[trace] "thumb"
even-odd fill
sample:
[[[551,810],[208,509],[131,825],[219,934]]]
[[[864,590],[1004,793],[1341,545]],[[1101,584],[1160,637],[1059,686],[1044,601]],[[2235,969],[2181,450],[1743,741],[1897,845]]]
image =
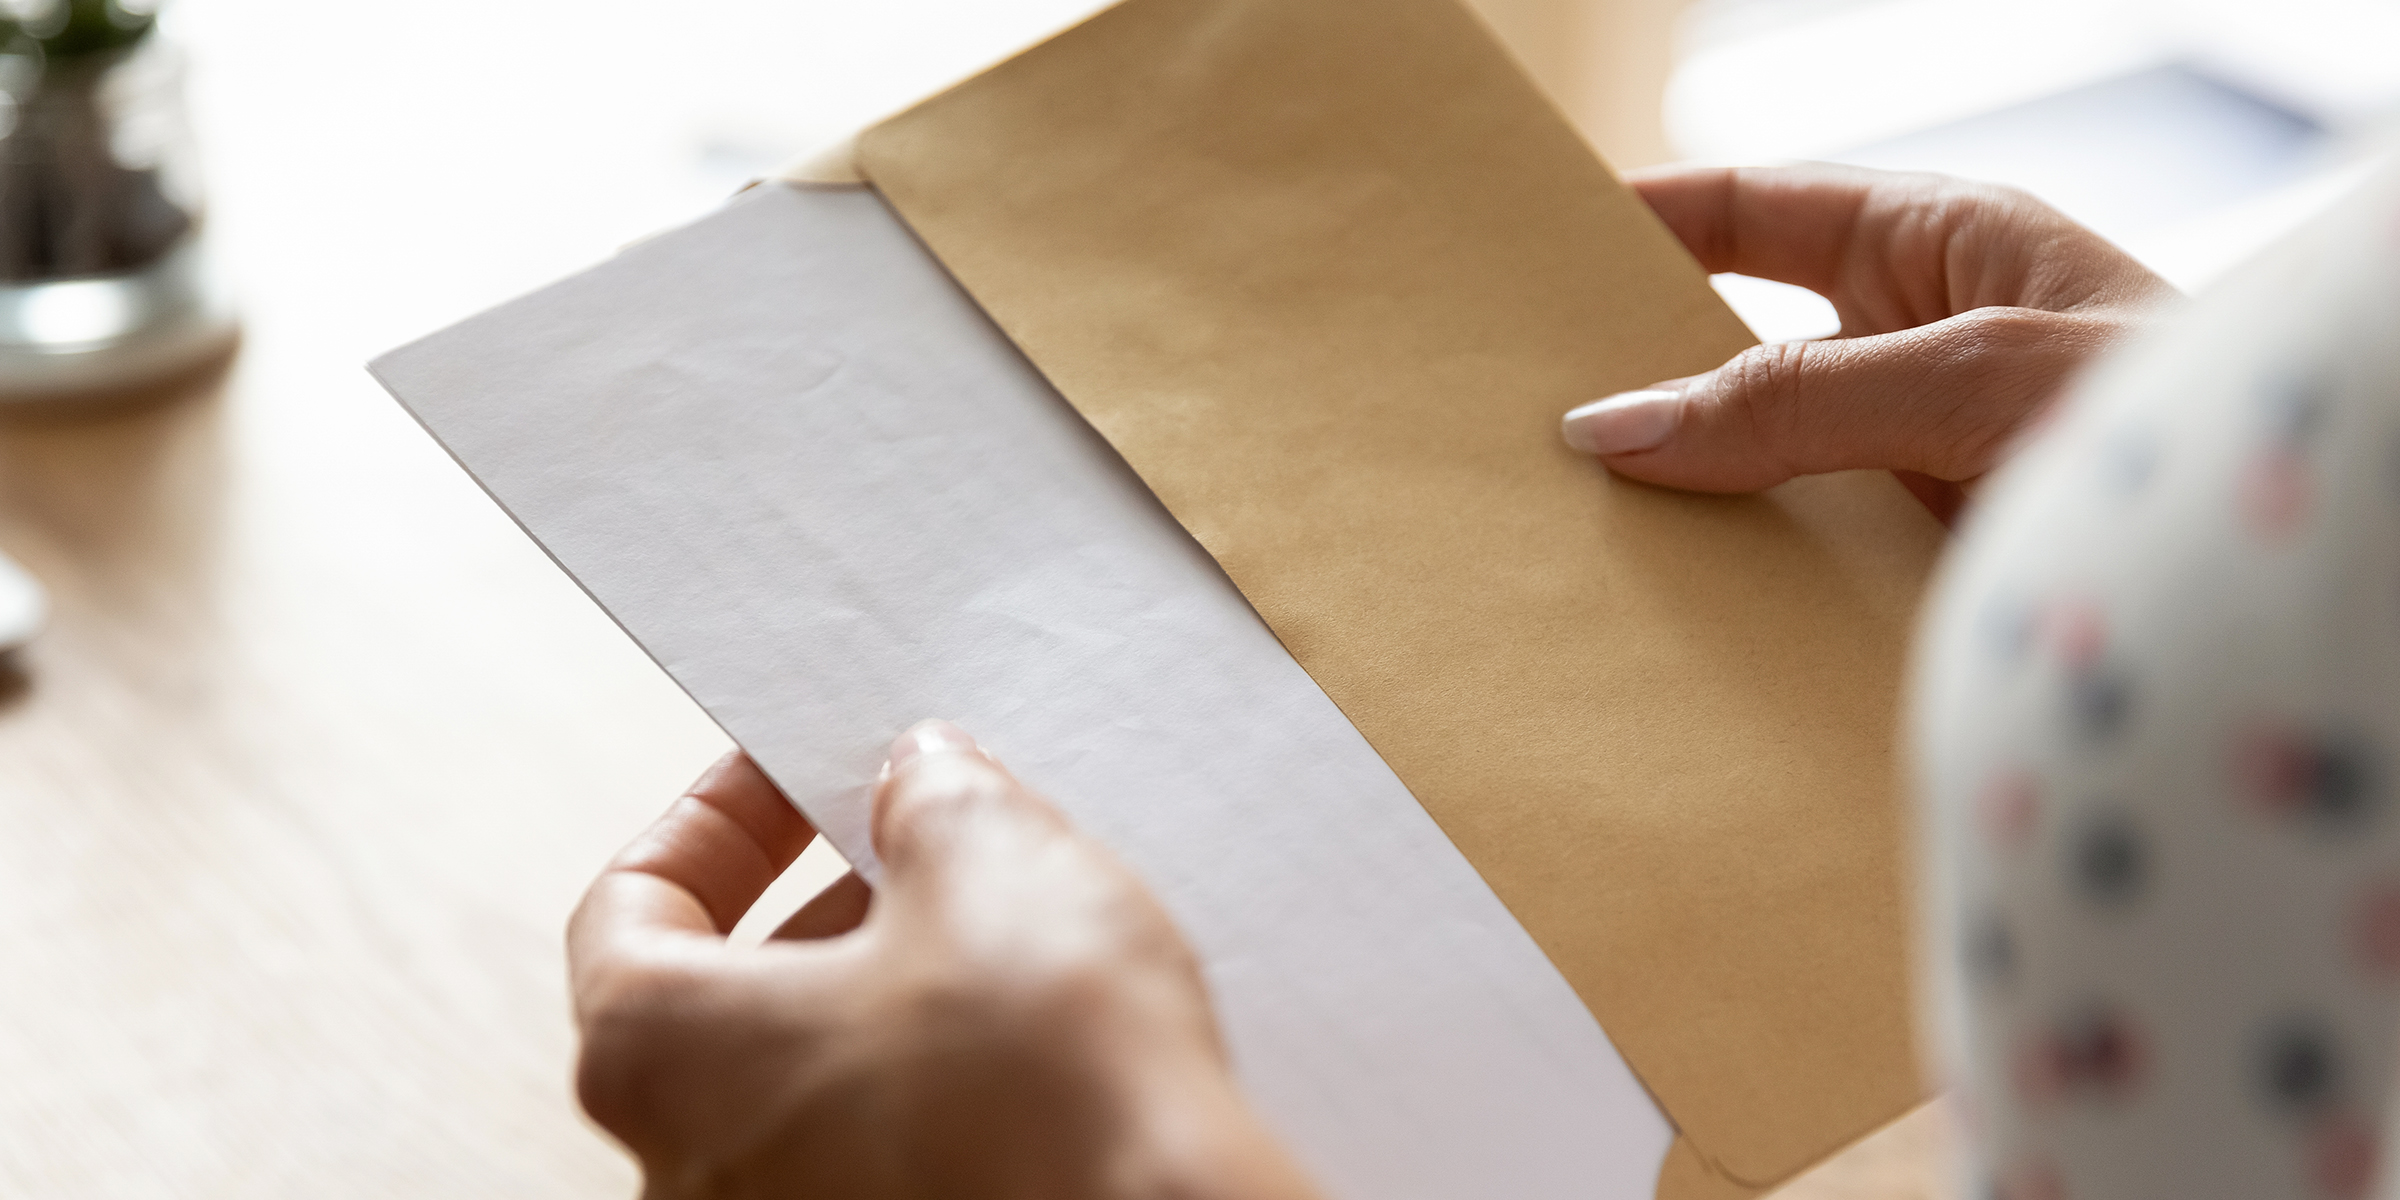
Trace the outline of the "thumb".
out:
[[[1762,490],[1799,475],[1860,468],[1914,471],[1952,482],[1974,479],[1992,467],[2010,440],[2045,408],[2066,376],[2115,333],[2114,323],[2083,315],[2012,308],[1986,308],[1884,336],[1753,346],[1714,371],[1595,401],[1567,413],[1562,432],[1571,447],[1598,456],[1616,474],[1668,486],[1711,493]]]
[[[962,729],[946,721],[924,721],[904,732],[893,744],[875,799],[871,832],[877,855],[886,868],[885,890],[900,892],[935,886],[967,861],[990,852],[1009,855],[1069,833],[1064,816],[1021,784]]]

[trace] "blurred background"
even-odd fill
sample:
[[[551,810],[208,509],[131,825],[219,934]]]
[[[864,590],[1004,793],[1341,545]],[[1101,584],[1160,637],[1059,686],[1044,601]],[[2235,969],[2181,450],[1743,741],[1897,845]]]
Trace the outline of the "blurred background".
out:
[[[724,0],[704,6],[609,0],[180,0],[165,7],[158,36],[182,48],[207,248],[242,322],[239,353],[136,395],[29,411],[0,393],[0,544],[47,592],[45,627],[0,673],[0,1196],[56,1197],[585,1196],[630,1194],[631,1168],[574,1114],[558,929],[592,871],[724,747],[723,738],[364,375],[368,357],[604,258],[617,246],[709,211],[737,187],[1097,7],[1088,0]],[[2011,0],[1474,0],[1555,98],[1617,164],[1817,158],[1948,171],[2027,185],[2193,287],[2304,219],[2369,170],[2400,96],[2400,0]],[[1895,1198],[1938,1194],[1939,1130],[1916,1118],[1795,1186],[1793,1195]],[[1766,337],[1828,333],[1830,310],[1794,289],[1730,279],[1720,285]],[[758,914],[767,926],[840,867],[813,850]],[[21,582],[0,570],[0,626],[25,613]],[[47,0],[0,0],[0,14],[37,12]]]

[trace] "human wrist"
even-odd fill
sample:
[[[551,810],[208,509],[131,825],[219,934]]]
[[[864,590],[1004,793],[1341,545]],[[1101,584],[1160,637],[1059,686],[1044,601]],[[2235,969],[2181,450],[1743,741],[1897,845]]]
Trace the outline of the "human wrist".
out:
[[[1222,1063],[1212,1059],[1151,1080],[1132,1109],[1127,1152],[1121,1160],[1111,1200],[1320,1200],[1320,1193],[1283,1144],[1258,1117]]]

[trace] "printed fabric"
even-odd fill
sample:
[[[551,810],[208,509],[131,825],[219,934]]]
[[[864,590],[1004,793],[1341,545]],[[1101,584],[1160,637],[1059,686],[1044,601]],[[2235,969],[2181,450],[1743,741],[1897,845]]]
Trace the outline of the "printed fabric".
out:
[[[1926,968],[1938,1046],[1972,1150],[1962,1196],[1980,1200],[2357,1200],[2377,1190],[2400,1018],[2400,402],[2400,202],[2387,182],[2250,265],[2083,383],[2049,430],[1996,478],[1945,568],[1920,639],[1912,722],[1928,843]]]

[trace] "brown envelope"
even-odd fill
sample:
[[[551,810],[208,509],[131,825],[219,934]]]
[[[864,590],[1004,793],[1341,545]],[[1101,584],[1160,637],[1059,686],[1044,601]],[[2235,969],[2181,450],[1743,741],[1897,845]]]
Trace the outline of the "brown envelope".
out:
[[[1215,556],[1297,658],[1375,746],[1579,992],[1701,1159],[1668,1168],[1742,1189],[1774,1183],[1901,1113],[1921,1095],[1911,1053],[1891,760],[1902,643],[1940,531],[1887,475],[1820,477],[1747,499],[1678,495],[1617,480],[1559,443],[1560,412],[1594,396],[1711,367],[1752,341],[1691,261],[1454,0],[1132,0],[864,134],[859,165],[960,281]]]

